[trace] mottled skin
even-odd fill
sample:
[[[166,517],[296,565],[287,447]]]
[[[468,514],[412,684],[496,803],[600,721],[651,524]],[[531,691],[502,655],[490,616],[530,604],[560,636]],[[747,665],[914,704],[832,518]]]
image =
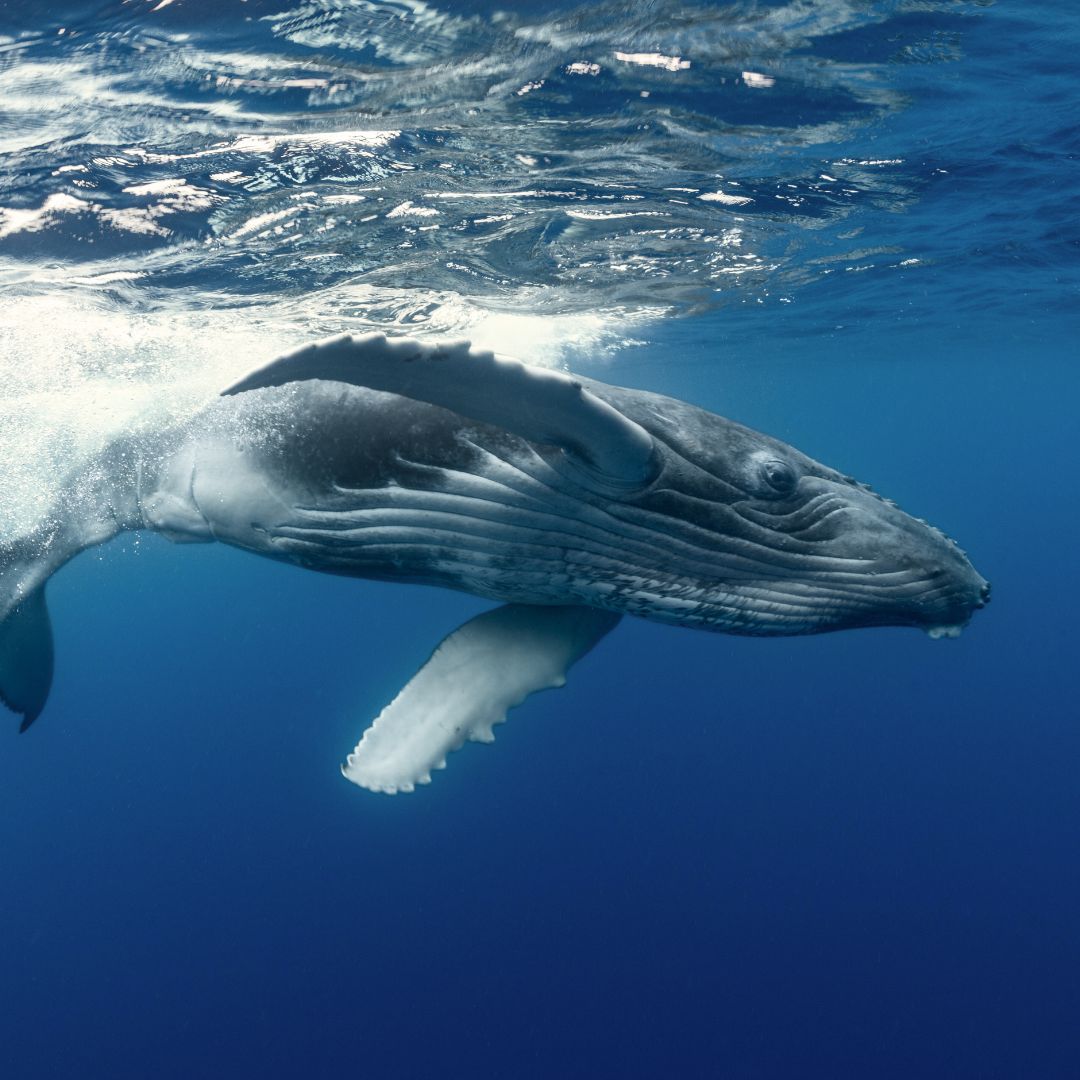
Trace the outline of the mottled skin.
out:
[[[732,634],[809,634],[872,625],[914,625],[935,635],[955,633],[988,598],[989,588],[954,542],[865,487],[770,437],[670,397],[562,376],[554,379],[490,359],[471,360],[456,346],[443,353],[383,342],[337,340],[287,356],[285,365],[351,362],[357,349],[401,363],[463,364],[446,372],[491,375],[503,388],[522,386],[524,394],[509,414],[518,431],[557,426],[558,446],[402,396],[317,376],[219,398],[176,429],[122,438],[67,480],[53,510],[29,536],[0,542],[0,699],[23,715],[24,730],[43,709],[52,679],[53,647],[43,584],[71,557],[126,530],[150,528],[177,542],[220,541],[288,563],[342,575],[442,585],[514,605],[541,605],[569,612],[591,608]],[[487,396],[488,382],[474,378],[464,400],[490,417],[505,408],[504,399]],[[434,756],[412,772],[355,781],[379,789],[405,789],[435,763]],[[632,467],[619,474],[621,446],[629,448]],[[612,624],[593,620],[590,641]],[[598,469],[594,452],[616,468]]]
[[[799,634],[870,625],[907,625],[930,629],[963,626],[989,591],[955,543],[862,486],[779,441],[689,404],[655,394],[581,380],[585,387],[648,430],[655,439],[655,475],[646,486],[626,489],[578,465],[562,451],[397,395],[324,381],[290,384],[217,400],[182,428],[116,444],[80,478],[45,526],[2,559],[1,595],[10,606],[73,554],[122,530],[150,527],[178,541],[220,540],[266,556],[331,573],[443,585],[502,601],[538,604],[582,604],[673,623],[742,634]]]
[[[955,543],[860,485],[780,442],[689,404],[659,395],[582,380],[586,387],[648,430],[655,439],[655,476],[646,486],[625,490],[587,471],[559,450],[400,396],[324,381],[299,383],[217,400],[183,426],[148,437],[120,440],[77,477],[41,529],[0,551],[0,619],[73,555],[126,529],[152,528],[179,542],[219,541],[324,572],[441,585],[512,603],[588,605],[678,624],[741,634],[801,634],[869,625],[908,625],[930,630],[963,626],[989,591]]]

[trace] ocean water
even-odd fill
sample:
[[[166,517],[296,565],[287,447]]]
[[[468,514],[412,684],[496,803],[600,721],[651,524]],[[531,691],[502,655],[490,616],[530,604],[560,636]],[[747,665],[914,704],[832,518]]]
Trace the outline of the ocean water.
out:
[[[954,642],[889,628],[796,639],[738,639],[627,620],[555,690],[516,709],[491,747],[469,745],[416,794],[377,797],[343,781],[338,762],[445,633],[487,604],[463,594],[307,574],[226,548],[131,534],[76,559],[49,585],[58,661],[49,708],[24,736],[11,713],[0,736],[0,1074],[7,1078],[378,1077],[1068,1078],[1080,1075],[1080,836],[1076,419],[1080,325],[1080,128],[1076,120],[1080,13],[1062,0],[826,0],[482,4],[471,0],[139,0],[49,4],[5,2],[0,20],[0,539],[31,529],[69,468],[121,433],[176,421],[279,350],[335,331],[449,334],[599,379],[679,396],[776,435],[863,480],[957,537],[994,588],[994,600]]]

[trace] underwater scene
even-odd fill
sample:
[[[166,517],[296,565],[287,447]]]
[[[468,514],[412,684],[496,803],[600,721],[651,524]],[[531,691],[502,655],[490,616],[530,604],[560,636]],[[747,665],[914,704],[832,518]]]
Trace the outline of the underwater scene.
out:
[[[1080,1076],[1080,662],[1072,607],[1080,594],[1076,408],[1080,405],[1080,10],[1061,0],[610,0],[487,4],[474,0],[0,0],[0,1075],[11,1080],[310,1076],[520,1078],[1070,1078]]]

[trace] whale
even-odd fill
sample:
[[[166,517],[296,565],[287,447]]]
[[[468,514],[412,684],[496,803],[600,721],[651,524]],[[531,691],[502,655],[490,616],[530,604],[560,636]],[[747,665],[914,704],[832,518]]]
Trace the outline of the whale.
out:
[[[936,638],[956,636],[989,598],[990,587],[953,540],[865,485],[778,440],[684,401],[529,364],[461,342],[367,335],[343,335],[302,346],[250,371],[180,423],[118,437],[63,481],[56,501],[33,529],[0,542],[0,698],[28,729],[45,707],[53,675],[53,638],[46,598],[48,578],[76,555],[127,531],[152,530],[177,543],[217,542],[322,573],[455,588],[498,603],[449,634],[393,701],[368,725],[341,768],[347,779],[373,792],[412,792],[467,741],[491,742],[494,727],[530,694],[564,684],[569,670],[627,615],[707,631],[766,637],[884,626],[914,627]]]

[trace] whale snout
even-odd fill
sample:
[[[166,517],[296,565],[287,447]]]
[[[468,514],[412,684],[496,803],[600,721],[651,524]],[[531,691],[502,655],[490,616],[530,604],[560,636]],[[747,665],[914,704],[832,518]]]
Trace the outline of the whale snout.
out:
[[[972,612],[986,607],[990,600],[992,590],[991,585],[988,581],[980,576],[976,575],[978,578],[977,594],[973,597]]]
[[[804,486],[817,511],[818,523],[809,527],[801,521],[801,538],[813,541],[817,554],[833,561],[829,572],[813,575],[834,597],[833,628],[879,625],[907,626],[922,629],[933,638],[956,638],[977,610],[987,606],[991,585],[973,566],[964,551],[940,530],[853,482],[820,477],[808,480]]]
[[[925,631],[930,638],[936,640],[957,638],[969,622],[975,611],[982,609],[989,603],[992,585],[972,569],[972,574],[975,580],[970,591],[959,610],[957,621],[947,622],[924,626]]]
[[[875,553],[885,565],[907,578],[909,585],[902,598],[898,596],[900,620],[923,629],[934,639],[957,637],[975,613],[989,602],[991,585],[974,567],[963,550],[940,530],[886,502],[875,508],[880,530],[873,546]]]

